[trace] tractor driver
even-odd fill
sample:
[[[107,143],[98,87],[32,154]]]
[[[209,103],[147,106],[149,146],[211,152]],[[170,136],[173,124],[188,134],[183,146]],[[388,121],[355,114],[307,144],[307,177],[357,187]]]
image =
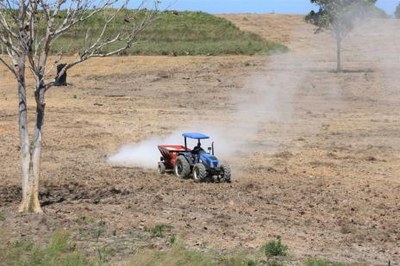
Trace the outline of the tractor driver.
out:
[[[192,154],[193,154],[195,159],[195,163],[198,163],[199,159],[199,156],[202,151],[204,151],[201,147],[201,145],[200,140],[197,145],[192,149]]]

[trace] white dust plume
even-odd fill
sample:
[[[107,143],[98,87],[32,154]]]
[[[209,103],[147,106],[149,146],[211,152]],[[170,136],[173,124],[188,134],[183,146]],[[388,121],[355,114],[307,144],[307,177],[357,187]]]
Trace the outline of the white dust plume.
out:
[[[177,132],[165,137],[153,137],[138,143],[129,144],[122,146],[116,154],[109,157],[108,160],[109,164],[117,165],[134,166],[146,168],[155,168],[157,165],[157,160],[160,156],[160,154],[157,146],[164,144],[178,144],[182,143],[182,139],[178,136],[181,136]]]

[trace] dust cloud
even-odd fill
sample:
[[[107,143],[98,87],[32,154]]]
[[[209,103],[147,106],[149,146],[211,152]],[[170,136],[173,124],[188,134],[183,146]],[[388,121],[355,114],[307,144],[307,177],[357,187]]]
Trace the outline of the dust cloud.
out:
[[[365,64],[364,69],[378,72],[383,76],[385,90],[381,93],[389,92],[393,92],[393,90],[397,90],[396,86],[392,86],[399,81],[400,59],[400,34],[399,30],[400,24],[400,20],[396,19],[372,19],[369,21],[359,26],[355,31],[350,44],[353,48],[354,52],[349,55],[349,60],[356,60],[356,58],[361,58],[365,62],[372,63],[369,67]]]
[[[128,144],[121,147],[117,154],[113,155],[108,158],[108,163],[115,165],[119,165],[134,166],[151,169],[156,167],[157,160],[160,156],[157,146],[163,144],[177,144],[182,143],[182,140],[178,131],[166,137],[153,137],[138,143],[132,144]]]
[[[383,72],[386,88],[395,81],[400,81],[397,74],[399,70],[400,38],[398,30],[398,23],[392,23],[388,26],[383,19],[368,19],[354,29],[343,42],[343,66],[346,73],[340,74],[334,73],[336,62],[335,54],[336,50],[334,38],[325,33],[315,35],[301,49],[297,47],[286,54],[276,55],[266,58],[265,65],[262,70],[252,74],[243,81],[240,89],[233,92],[231,99],[236,109],[229,113],[230,117],[225,123],[219,124],[208,121],[201,121],[187,125],[165,137],[154,137],[135,144],[124,145],[115,155],[109,157],[108,161],[113,164],[121,164],[149,168],[155,168],[156,162],[160,155],[156,145],[163,144],[183,144],[182,132],[202,132],[209,135],[215,143],[216,155],[224,160],[231,161],[238,152],[247,153],[261,150],[272,152],[287,148],[288,140],[306,136],[315,136],[323,127],[324,122],[335,117],[340,109],[351,108],[344,98],[348,96],[343,85],[348,73],[358,72],[365,77],[367,83],[372,68]],[[297,38],[306,32],[311,35],[314,27],[305,23],[302,27],[293,31],[290,38]],[[387,36],[393,36],[393,43],[383,43],[377,47],[377,42],[384,34],[387,41]],[[299,116],[309,116],[307,125],[297,126]],[[374,62],[374,65],[360,65],[360,62]],[[312,103],[305,108],[298,108],[305,102]],[[203,143],[203,149],[211,145],[211,141]],[[325,75],[314,75],[323,71]],[[367,40],[374,38],[373,44]],[[321,49],[329,50],[322,53]],[[297,104],[292,100],[296,97]],[[383,86],[373,86],[378,89]],[[392,93],[398,93],[392,88]],[[327,43],[326,38],[332,39]],[[189,147],[196,145],[189,143]]]

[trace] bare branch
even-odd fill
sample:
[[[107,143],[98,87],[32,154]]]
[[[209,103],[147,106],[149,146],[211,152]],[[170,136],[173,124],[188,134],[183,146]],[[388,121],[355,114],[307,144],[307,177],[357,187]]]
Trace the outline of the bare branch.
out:
[[[6,34],[11,36],[16,39],[19,37],[11,28],[7,20],[6,14],[5,14],[2,12],[0,12],[0,28],[2,29],[3,33],[7,33]]]
[[[60,62],[63,56],[62,53],[60,53],[57,55],[57,59],[53,62],[55,63],[51,64],[50,68],[46,68],[45,76],[49,75],[50,73],[58,63],[59,62]]]
[[[145,17],[141,20],[139,24],[132,28],[129,33],[124,39],[120,38],[122,32],[120,32],[112,39],[101,42],[99,40],[89,49],[83,53],[89,57],[87,58],[94,57],[101,57],[112,56],[132,47],[133,43],[136,39],[139,34],[145,29],[145,27],[153,21],[155,17],[156,11],[148,11],[145,15]],[[126,43],[123,46],[107,53],[99,53],[104,48],[118,41],[123,41]]]
[[[17,79],[17,73],[15,68],[4,60],[1,56],[0,58],[0,62],[4,64]]]
[[[87,48],[82,52],[80,54],[79,58],[72,62],[65,65],[65,67],[57,74],[56,80],[60,78],[67,70],[91,58],[96,57],[106,57],[118,54],[132,47],[138,35],[156,18],[157,10],[157,3],[156,1],[155,10],[147,10],[144,16],[137,25],[132,26],[132,27],[126,35],[127,36],[122,36],[122,30],[117,33],[114,37],[104,40],[104,36],[110,24],[110,23],[114,21],[118,13],[126,7],[124,6],[121,7],[104,22],[102,30],[95,41]],[[108,47],[113,44],[121,41],[125,42],[120,47],[106,53],[102,52],[104,48]],[[46,85],[46,89],[48,89],[55,84],[51,82]],[[91,14],[90,16],[95,15]]]
[[[67,11],[67,15],[60,27],[55,31],[54,35],[58,35],[62,34],[68,30],[73,26],[79,23],[86,21],[92,17],[96,14],[110,7],[114,4],[118,2],[118,0],[106,0],[104,3],[100,4],[100,7],[94,8],[91,11],[90,8],[92,6],[90,1],[86,1],[84,5],[81,5],[83,1],[77,1],[76,7],[70,6]]]

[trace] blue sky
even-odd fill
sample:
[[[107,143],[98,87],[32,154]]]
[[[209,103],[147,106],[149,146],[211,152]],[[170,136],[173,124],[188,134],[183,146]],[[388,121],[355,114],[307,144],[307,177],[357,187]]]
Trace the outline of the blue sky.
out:
[[[202,11],[214,14],[229,13],[271,13],[296,14],[307,14],[309,11],[316,6],[311,4],[309,0],[165,0],[161,2],[170,6],[170,9],[182,11],[184,10],[197,11]],[[377,6],[384,9],[389,14],[393,14],[397,5],[399,4],[400,0],[377,0]]]

